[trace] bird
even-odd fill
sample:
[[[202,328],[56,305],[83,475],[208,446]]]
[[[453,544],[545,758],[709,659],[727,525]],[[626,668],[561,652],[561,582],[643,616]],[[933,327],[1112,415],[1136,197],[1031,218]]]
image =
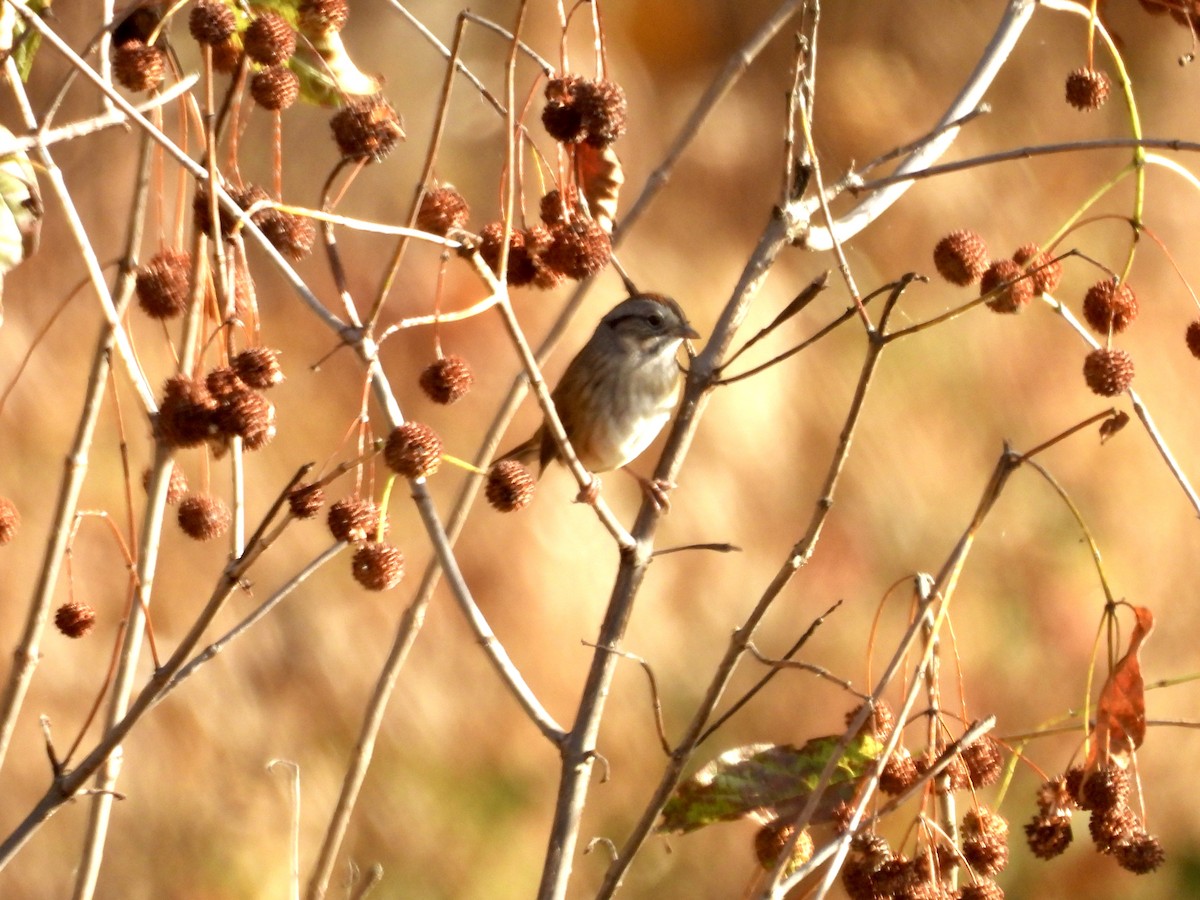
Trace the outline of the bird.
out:
[[[582,465],[594,475],[623,468],[643,452],[665,426],[677,402],[682,370],[676,356],[685,339],[700,338],[677,302],[659,293],[633,293],[610,310],[600,321],[589,340],[568,365],[551,396],[567,436]],[[532,469],[536,463],[539,478],[551,461],[561,458],[557,444],[544,422],[531,437],[502,456],[499,460],[515,460]],[[658,507],[668,509],[667,486],[632,473]],[[596,478],[578,499],[593,502],[600,487]]]

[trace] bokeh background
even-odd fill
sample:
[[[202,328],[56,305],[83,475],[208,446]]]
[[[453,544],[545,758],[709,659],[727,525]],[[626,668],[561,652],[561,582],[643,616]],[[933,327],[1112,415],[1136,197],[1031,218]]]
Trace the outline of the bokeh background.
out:
[[[391,500],[392,534],[407,554],[409,577],[391,594],[368,594],[355,585],[344,553],[174,694],[130,735],[98,896],[109,899],[285,897],[289,883],[289,783],[266,764],[280,758],[300,767],[300,872],[308,874],[393,631],[431,554],[401,489]],[[1108,406],[1082,384],[1083,343],[1045,306],[1008,318],[981,309],[897,344],[884,355],[834,508],[814,558],[781,597],[757,638],[763,653],[781,653],[828,606],[843,601],[801,655],[865,688],[868,628],[892,585],[920,571],[937,572],[969,518],[1005,440],[1027,449]],[[558,758],[499,684],[448,595],[440,589],[397,689],[339,864],[333,895],[341,896],[353,867],[384,866],[378,897],[466,900],[531,897],[537,887],[557,784]],[[853,324],[804,354],[713,396],[657,543],[734,542],[741,554],[672,554],[651,567],[625,645],[655,667],[670,736],[685,724],[730,636],[805,529],[846,412],[866,342]],[[999,736],[1027,733],[1081,706],[1104,598],[1077,524],[1046,484],[1027,470],[1015,475],[974,548],[955,599],[953,648],[971,716],[997,715]],[[707,335],[779,197],[794,30],[785,28],[710,118],[619,255],[638,284],[676,296]],[[459,559],[484,613],[541,699],[561,723],[571,721],[617,562],[613,546],[562,470],[552,470],[530,510],[506,517],[481,504],[459,543]],[[1000,1],[825,3],[820,34],[816,138],[827,178],[928,131],[973,67],[1003,11]],[[1148,681],[1196,673],[1198,518],[1137,422],[1103,447],[1089,430],[1042,457],[1087,518],[1116,594],[1152,608],[1160,623],[1142,655]],[[858,285],[867,291],[910,270],[932,274],[931,248],[959,226],[979,229],[998,256],[1047,237],[1130,157],[1108,150],[1005,163],[923,182],[845,248]],[[661,2],[603,5],[609,66],[630,97],[629,133],[618,146],[627,177],[623,205],[637,195],[709,82],[776,6],[768,0]],[[0,643],[17,645],[100,322],[96,301],[83,289],[41,340],[0,416],[0,491],[23,509],[23,531],[0,555]],[[1012,826],[1012,862],[1001,880],[1009,897],[1175,898],[1200,892],[1200,818],[1189,783],[1200,742],[1187,727],[1153,727],[1138,757],[1149,829],[1163,839],[1169,863],[1155,875],[1135,877],[1092,851],[1081,814],[1073,848],[1050,864],[1032,858],[1021,838],[1041,775],[1023,765],[1001,807]],[[1143,315],[1119,343],[1138,361],[1137,385],[1185,474],[1200,474],[1197,367],[1183,343],[1200,266],[1192,251],[1198,196],[1180,177],[1157,169],[1148,175],[1146,226],[1131,275]],[[288,380],[275,390],[280,436],[248,461],[250,515],[265,509],[299,464],[340,456],[363,389],[359,366],[281,284],[260,254],[251,254],[267,344],[281,348]],[[100,626],[83,642],[50,631],[0,784],[0,827],[6,834],[43,792],[50,777],[37,717],[48,716],[60,747],[70,743],[103,680],[123,610],[126,572],[108,529],[89,518],[73,547],[74,594],[98,607]],[[993,110],[962,133],[951,159],[1038,143],[1129,134],[1121,102],[1084,115],[1062,102],[1064,76],[1088,59],[1084,19],[1039,9],[988,98]],[[355,3],[343,38],[361,69],[382,75],[409,142],[357,180],[339,210],[396,224],[405,217],[428,139],[444,69],[440,56],[388,3]],[[470,458],[519,367],[494,315],[442,328],[444,347],[472,361],[478,386],[455,407],[434,407],[417,388],[417,372],[433,358],[433,333],[417,329],[389,339],[382,356],[406,415],[436,426],[454,455]],[[623,840],[663,769],[643,673],[632,663],[619,671],[600,740],[609,780],[592,785],[582,836]],[[1105,8],[1132,75],[1147,135],[1197,140],[1198,69],[1178,62],[1193,47],[1187,31],[1129,1]],[[648,844],[623,891],[630,898],[732,898],[754,881],[753,825],[739,822]],[[50,315],[84,276],[58,202],[49,198],[40,254],[5,279],[0,385],[8,386]],[[53,148],[103,262],[117,258],[129,205],[137,135],[117,129]],[[703,749],[699,762],[740,743],[802,741],[838,731],[853,700],[831,683],[795,673],[780,677]],[[503,145],[500,120],[460,82],[436,172],[471,199],[475,227],[498,218]],[[192,542],[168,527],[152,615],[160,647],[170,648],[208,597],[228,550]],[[64,806],[0,876],[0,896],[68,897],[87,815],[84,802]],[[82,506],[125,520],[121,438],[137,473],[150,460],[151,436],[124,377],[118,379],[124,435],[111,406],[102,417]],[[283,117],[284,197],[311,206],[337,157],[324,110],[294,108]],[[213,635],[231,626],[331,541],[317,521],[293,526],[254,570],[251,590],[230,602]],[[1082,227],[1065,243],[1118,270],[1126,257],[1132,196],[1128,179],[1096,208],[1114,216]],[[786,251],[755,302],[744,335],[764,325],[832,258]],[[384,321],[432,310],[438,261],[432,250],[410,252]],[[392,251],[388,239],[345,233],[339,237],[356,297],[373,296]],[[830,291],[745,359],[758,362],[808,336],[849,303],[837,277]],[[617,277],[603,273],[547,371],[552,381],[621,291]],[[247,120],[239,163],[244,179],[270,183],[271,121],[257,110]],[[895,323],[917,323],[969,298],[935,279],[904,296]],[[507,47],[487,30],[470,28],[463,59],[497,92]],[[535,343],[565,303],[567,290],[517,293],[517,312]],[[1197,722],[1197,688],[1188,682],[1148,694],[1149,718]],[[154,384],[170,372],[163,332],[136,317],[130,328]],[[1079,732],[1031,742],[1027,756],[1047,775],[1064,769],[1081,740]],[[28,87],[36,109],[44,109],[68,68],[44,49]],[[81,49],[99,26],[87,5],[56,6],[54,25]],[[551,4],[531,4],[527,40],[553,60],[559,41]],[[907,622],[903,588],[881,612],[875,672]],[[457,262],[449,266],[443,306],[456,309],[482,296],[482,286]],[[452,37],[457,5],[427,0],[407,8],[446,42]],[[1071,259],[1059,293],[1074,309],[1101,271]],[[603,851],[577,859],[572,896],[591,896],[606,864]],[[188,478],[227,491],[228,466],[183,453]],[[627,521],[639,502],[633,480],[609,475],[604,494]],[[146,254],[172,229],[175,171],[168,163],[163,218],[153,218]],[[336,306],[326,262],[319,252],[298,267],[319,295]],[[80,82],[69,93],[60,121],[96,113],[100,100]],[[430,486],[445,511],[466,475],[446,465]],[[471,10],[508,27],[514,3],[482,0]],[[583,12],[571,45],[574,67],[591,71]],[[539,418],[528,402],[506,443],[521,439]],[[197,65],[184,28],[173,30],[185,66]],[[0,122],[19,127],[10,92],[4,90]],[[730,697],[762,674],[745,663]],[[519,94],[536,74],[522,65]],[[649,472],[658,444],[636,468]]]

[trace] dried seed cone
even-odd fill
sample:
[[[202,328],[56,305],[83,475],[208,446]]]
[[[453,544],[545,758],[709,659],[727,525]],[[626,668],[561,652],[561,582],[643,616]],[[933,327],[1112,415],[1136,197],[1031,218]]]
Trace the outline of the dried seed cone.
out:
[[[1003,889],[994,881],[987,879],[983,879],[974,883],[962,887],[958,896],[960,900],[1004,900],[1005,895]]]
[[[264,68],[254,74],[250,83],[250,94],[257,104],[267,110],[278,111],[290,107],[299,96],[299,79],[290,69],[283,65],[277,65]]]
[[[311,34],[323,35],[340,32],[348,20],[349,13],[347,0],[303,0],[298,7],[298,21],[302,30]]]
[[[440,438],[430,426],[418,422],[410,421],[394,429],[388,438],[384,450],[384,457],[387,464],[395,473],[407,478],[424,478],[432,475],[439,469],[443,446]]]
[[[859,733],[867,733],[885,742],[895,728],[895,715],[887,701],[880,700],[875,702],[870,715],[866,720]],[[860,704],[845,714],[844,719],[847,728],[855,720],[865,704]]]
[[[544,266],[574,280],[581,280],[596,274],[608,264],[612,250],[610,236],[596,222],[576,221],[571,223],[558,225],[551,228],[552,240],[543,257]]]
[[[397,113],[388,101],[380,95],[354,99],[331,118],[330,125],[340,152],[347,159],[378,162],[388,155],[400,140],[404,140],[404,133]]]
[[[380,509],[372,502],[364,499],[352,498],[345,498],[334,503],[330,508],[327,518],[327,523],[333,537],[337,540],[351,543],[364,541],[376,534],[379,529]]]
[[[1007,867],[1009,856],[1007,821],[1001,816],[983,806],[976,810],[970,810],[964,815],[962,850],[963,856],[977,874],[991,877]]]
[[[229,507],[219,498],[208,495],[192,494],[182,500],[178,510],[178,522],[184,533],[196,540],[205,541],[221,536],[229,527],[232,517]]]
[[[1031,243],[1021,246],[1013,255],[1013,260],[1031,273],[1035,294],[1040,295],[1053,292],[1061,280],[1063,270],[1061,261],[1053,259],[1048,253],[1043,252],[1037,244]]]
[[[188,486],[186,476],[179,465],[175,463],[172,467],[168,482],[166,501],[168,505],[176,505],[185,497],[188,491]],[[150,468],[146,468],[142,475],[142,483],[144,491],[148,489],[151,472]]]
[[[254,444],[253,449],[263,446],[274,436],[275,426],[275,410],[273,404],[257,391],[245,387],[221,399],[214,417],[217,426],[222,433],[231,437],[236,436]]]
[[[754,847],[756,857],[764,870],[772,870],[796,830],[793,825],[772,822],[762,826],[755,834]],[[797,837],[791,858],[792,865],[802,865],[812,857],[814,845],[810,832],[806,829]]]
[[[308,217],[275,209],[259,226],[267,239],[280,253],[293,262],[299,262],[311,253],[316,237],[316,227]]]
[[[1185,334],[1185,341],[1190,353],[1199,360],[1200,358],[1200,319],[1192,322],[1187,326]]]
[[[305,519],[313,518],[319,513],[325,502],[324,490],[320,485],[301,482],[293,487],[288,493],[287,500],[292,514],[298,518]]]
[[[232,361],[233,369],[245,384],[255,389],[264,390],[279,384],[285,379],[278,361],[278,352],[268,348],[257,347],[244,350],[237,354]]]
[[[194,228],[206,235],[212,235],[212,222],[208,189],[206,185],[201,184],[197,186],[193,199],[192,207]],[[218,204],[218,215],[221,233],[224,238],[229,239],[238,220],[226,210]]]
[[[157,433],[160,440],[169,447],[181,448],[197,446],[214,433],[215,424],[212,418],[218,405],[203,383],[184,376],[174,376],[166,381],[157,419]]]
[[[424,369],[419,378],[420,387],[434,402],[444,405],[453,404],[468,393],[474,382],[473,373],[469,363],[462,356],[450,355],[436,360]]]
[[[21,517],[18,509],[13,501],[4,497],[0,497],[0,545],[8,544],[13,540],[19,528]]]
[[[879,784],[880,790],[889,795],[894,796],[901,794],[915,783],[919,774],[916,764],[907,748],[900,745],[888,760],[880,775]]]
[[[1061,814],[1043,814],[1034,817],[1025,826],[1026,841],[1031,851],[1039,858],[1048,860],[1062,854],[1069,846],[1073,838],[1070,815],[1065,813]]]
[[[985,736],[963,750],[962,758],[967,768],[972,786],[976,789],[992,785],[999,781],[1003,768],[1003,757],[999,746],[991,736]]]
[[[536,479],[528,468],[516,460],[503,460],[493,464],[488,473],[485,491],[487,502],[500,512],[512,512],[525,508],[532,500],[536,486]]]
[[[587,130],[584,123],[582,112],[578,104],[578,90],[584,79],[574,75],[569,75],[550,79],[547,83],[545,90],[546,103],[541,116],[543,124],[548,134],[555,140],[564,144],[581,143],[587,136]]]
[[[1108,77],[1101,71],[1084,66],[1069,73],[1065,87],[1066,100],[1072,106],[1082,111],[1097,110],[1106,101],[1110,91],[1110,83]]]
[[[537,265],[530,251],[526,233],[518,230],[512,230],[509,236],[507,270],[506,280],[510,287],[518,287],[530,284],[537,275]],[[484,226],[479,235],[478,251],[482,259],[497,276],[501,275],[499,270],[503,237],[503,223],[495,222]]]
[[[170,249],[164,249],[152,257],[146,264],[139,268],[135,281],[135,291],[139,306],[150,318],[167,319],[179,316],[187,309],[190,291],[191,258],[189,253]]]
[[[243,36],[245,51],[252,60],[264,66],[276,66],[282,64],[295,52],[297,39],[295,32],[287,21],[277,13],[269,11],[263,11],[256,16],[247,28]]]
[[[1110,349],[1102,348],[1091,351],[1085,359],[1083,370],[1085,381],[1090,389],[1096,394],[1106,397],[1116,396],[1130,387],[1135,373],[1132,358],[1126,351],[1114,348]]]
[[[1033,299],[1034,289],[1032,279],[1026,276],[1021,266],[1011,259],[1003,259],[992,262],[980,279],[981,296],[999,288],[1003,284],[1009,283],[992,298],[986,301],[988,308],[995,312],[1005,314],[1017,313]]]
[[[1133,837],[1140,828],[1136,816],[1128,807],[1118,806],[1102,811],[1098,810],[1091,813],[1089,821],[1089,833],[1097,850],[1106,854],[1112,853],[1122,843]]]
[[[54,619],[56,628],[67,637],[75,639],[82,638],[94,629],[96,617],[96,612],[90,604],[78,601],[73,601],[62,605],[56,611]]]
[[[1124,805],[1130,794],[1131,783],[1129,774],[1124,770],[1112,765],[1108,765],[1090,774],[1083,782],[1080,788],[1080,804],[1084,809],[1103,812]]]
[[[948,282],[961,286],[967,286],[979,280],[988,267],[989,259],[987,248],[983,239],[977,232],[970,230],[956,230],[942,238],[934,248],[933,259],[936,270]]]
[[[1110,280],[1101,280],[1088,289],[1085,295],[1082,309],[1084,317],[1090,327],[1099,334],[1108,335],[1111,324],[1112,334],[1121,333],[1137,318],[1139,308],[1135,293],[1126,283],[1119,284]]]
[[[131,92],[138,93],[154,90],[161,86],[165,78],[166,64],[165,54],[156,46],[149,46],[139,40],[133,39],[114,46],[111,52],[113,75],[117,82]]]
[[[564,201],[561,191],[557,189],[551,190],[541,198],[539,205],[539,214],[542,221],[547,225],[553,225],[567,222],[573,217],[578,205],[578,193],[575,187],[571,186],[568,192],[569,203]]]
[[[470,210],[467,201],[455,188],[449,185],[444,185],[426,193],[422,199],[417,219],[417,228],[443,237],[453,230],[463,229],[469,218]]]
[[[552,289],[567,280],[565,275],[551,269],[545,264],[544,257],[547,250],[553,241],[553,237],[549,229],[543,225],[534,225],[524,231],[523,236],[527,252],[532,262],[534,273],[532,281],[533,286],[542,290]]]
[[[617,83],[605,80],[597,81],[581,81],[577,94],[576,105],[581,117],[583,126],[587,133],[585,141],[591,146],[600,149],[610,146],[625,133],[627,122],[627,103],[624,90]]]
[[[236,31],[236,22],[232,10],[219,0],[197,0],[189,16],[189,31],[194,40],[203,45],[216,46],[228,40]]]
[[[1121,867],[1136,874],[1148,874],[1161,866],[1165,860],[1165,853],[1159,839],[1138,828],[1132,836],[1117,845],[1114,851],[1114,856]]]
[[[246,389],[246,385],[231,366],[222,366],[210,370],[205,377],[205,386],[211,395],[219,401],[230,397],[237,393]]]
[[[398,548],[382,542],[368,542],[361,546],[355,553],[352,560],[352,570],[355,580],[366,589],[374,591],[381,591],[393,589],[403,579],[405,562],[403,554]]]

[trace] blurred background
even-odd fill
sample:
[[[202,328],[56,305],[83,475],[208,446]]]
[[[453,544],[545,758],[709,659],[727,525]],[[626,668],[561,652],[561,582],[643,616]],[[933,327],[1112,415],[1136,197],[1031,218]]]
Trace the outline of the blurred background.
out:
[[[109,899],[286,897],[289,883],[289,781],[266,764],[280,758],[300,767],[300,871],[306,879],[339,790],[367,700],[431,551],[404,491],[394,491],[390,533],[407,555],[408,578],[390,594],[363,592],[344,553],[162,704],[130,735],[98,895]],[[777,602],[756,639],[763,654],[780,654],[828,607],[843,600],[799,656],[868,691],[867,634],[882,602],[873,671],[879,673],[908,619],[906,578],[940,568],[971,515],[1006,440],[1025,450],[1108,407],[1080,378],[1086,345],[1044,304],[1011,317],[982,309],[893,345],[883,357],[831,516],[813,558]],[[377,897],[524,899],[536,891],[557,787],[558,757],[501,686],[447,593],[440,588],[395,694],[330,893],[343,897],[353,867],[384,866]],[[741,554],[670,554],[652,565],[625,644],[655,668],[669,737],[681,733],[729,639],[805,530],[845,417],[866,342],[853,322],[809,351],[713,395],[656,543],[733,542]],[[974,547],[953,604],[953,645],[943,644],[947,685],[960,674],[970,717],[998,716],[997,736],[1028,733],[1082,707],[1104,599],[1087,546],[1066,506],[1032,470],[1014,476]],[[625,238],[619,257],[639,286],[675,295],[707,336],[779,198],[795,29],[784,29],[712,114],[649,212]],[[618,557],[565,471],[553,468],[528,511],[505,516],[480,503],[457,548],[468,583],[500,639],[554,717],[571,723]],[[815,136],[827,180],[927,132],[973,68],[1002,14],[1001,2],[825,3],[818,56]],[[1197,514],[1136,421],[1103,447],[1091,428],[1040,457],[1087,518],[1116,595],[1152,609],[1160,624],[1141,654],[1147,683],[1197,672]],[[976,228],[998,257],[1047,238],[1130,158],[1126,151],[1095,151],[992,165],[922,182],[845,249],[857,283],[866,292],[911,271],[932,275],[931,248],[949,230]],[[1035,786],[1070,763],[1083,732],[1033,741],[1000,810],[1010,819],[1012,862],[1000,880],[1009,897],[1175,898],[1200,892],[1200,812],[1182,779],[1200,746],[1191,728],[1154,726],[1137,756],[1148,829],[1162,839],[1169,862],[1155,875],[1136,877],[1092,850],[1082,813],[1071,850],[1049,864],[1032,858],[1020,828],[1035,813]],[[22,532],[0,555],[0,643],[17,646],[101,319],[95,298],[82,289],[40,342],[0,416],[0,491],[23,510]],[[623,209],[637,196],[708,84],[777,6],[764,0],[605,4],[609,72],[629,95]],[[1118,343],[1135,356],[1138,389],[1185,474],[1200,473],[1195,367],[1182,335],[1196,315],[1195,194],[1175,173],[1151,170],[1142,239],[1130,277],[1143,314]],[[281,348],[287,380],[274,391],[280,435],[246,462],[251,523],[302,463],[340,457],[363,390],[360,368],[252,250],[265,345]],[[81,642],[50,631],[0,784],[4,834],[20,821],[51,779],[37,717],[47,715],[60,748],[70,744],[104,678],[123,611],[127,574],[108,528],[87,519],[73,547],[74,594],[98,608],[98,628]],[[1129,118],[1118,98],[1085,115],[1062,101],[1065,75],[1088,61],[1085,19],[1040,9],[987,98],[993,110],[962,132],[950,160],[1033,144],[1129,134]],[[388,3],[354,4],[343,39],[361,70],[381,74],[409,141],[357,179],[338,211],[394,224],[404,221],[423,162],[444,72],[443,58]],[[473,363],[477,387],[454,407],[435,407],[417,387],[417,373],[434,358],[433,332],[416,328],[388,339],[382,357],[406,416],[437,427],[450,454],[470,458],[520,367],[493,314],[441,328],[443,346]],[[644,673],[631,662],[620,669],[599,741],[609,779],[593,783],[581,838],[623,841],[663,770]],[[1107,4],[1149,136],[1200,139],[1189,31],[1128,1]],[[750,822],[650,841],[625,881],[628,898],[738,898],[756,876]],[[40,253],[5,279],[0,385],[7,386],[52,313],[85,275],[59,206],[49,193]],[[121,251],[139,137],[116,129],[52,148],[103,263]],[[697,764],[733,746],[837,734],[854,699],[826,680],[785,673],[702,748]],[[471,200],[473,229],[499,218],[503,124],[463,81],[456,88],[436,172]],[[152,613],[159,646],[170,650],[209,596],[229,548],[192,542],[168,522]],[[0,875],[0,896],[68,897],[87,817],[83,802],[64,806]],[[322,109],[294,107],[283,118],[283,197],[312,207],[338,156]],[[227,630],[332,541],[320,520],[292,525],[221,614],[212,636]],[[1064,244],[1120,271],[1129,246],[1133,183],[1126,178]],[[126,521],[116,410],[102,415],[82,505]],[[795,250],[784,252],[753,305],[743,336],[768,323],[833,258]],[[435,250],[411,249],[382,321],[433,311],[438,263]],[[359,303],[376,293],[393,249],[388,238],[339,232],[339,244]],[[838,277],[816,302],[743,359],[758,363],[806,338],[849,304]],[[606,270],[546,370],[550,383],[621,293],[620,279]],[[270,184],[272,122],[258,109],[247,114],[239,162],[243,179]],[[919,323],[971,297],[935,278],[904,295],[893,324]],[[498,93],[507,47],[494,33],[469,28],[463,60]],[[535,344],[554,321],[571,289],[516,292],[516,311]],[[117,386],[133,472],[149,464],[153,441],[123,374]],[[1197,686],[1187,683],[1147,694],[1149,719],[1197,722]],[[162,329],[135,315],[131,332],[153,385],[171,371]],[[69,69],[44,47],[28,86],[35,110],[43,111]],[[558,22],[548,4],[531,4],[526,39],[550,60],[558,57]],[[54,27],[82,49],[99,27],[93,9],[55,5]],[[228,491],[229,467],[188,450],[179,457],[191,483]],[[462,263],[449,265],[442,308],[466,307],[484,291]],[[406,7],[447,44],[453,36],[457,5],[424,0]],[[1072,258],[1058,293],[1074,310],[1102,270]],[[577,859],[572,896],[592,896],[607,863],[603,850]],[[168,162],[163,213],[152,216],[145,256],[172,230],[175,170]],[[604,495],[627,522],[640,500],[633,480],[609,475]],[[331,309],[338,306],[320,251],[297,268]],[[77,81],[58,117],[63,122],[98,112],[98,94]],[[444,514],[466,475],[445,465],[429,485]],[[592,74],[590,39],[580,12],[571,47],[573,68]],[[509,28],[515,4],[482,0],[471,11]],[[529,400],[503,446],[522,440],[540,418]],[[186,67],[198,59],[181,20],[172,33]],[[747,661],[729,691],[733,699],[763,673]],[[3,91],[0,122],[20,130],[10,91]],[[534,85],[535,69],[521,64],[518,97]],[[661,441],[634,468],[650,473]],[[329,491],[334,500],[354,490],[346,478]]]

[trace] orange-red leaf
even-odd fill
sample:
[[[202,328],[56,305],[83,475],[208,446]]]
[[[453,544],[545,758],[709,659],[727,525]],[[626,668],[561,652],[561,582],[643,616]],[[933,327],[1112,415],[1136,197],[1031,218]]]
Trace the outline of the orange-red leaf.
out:
[[[1090,748],[1087,769],[1092,770],[1109,763],[1125,768],[1130,764],[1133,752],[1142,744],[1145,736],[1145,716],[1144,683],[1140,667],[1139,654],[1141,646],[1153,628],[1155,621],[1150,610],[1144,607],[1132,607],[1136,617],[1136,624],[1130,639],[1128,650],[1111,671],[1100,694],[1092,743]]]

